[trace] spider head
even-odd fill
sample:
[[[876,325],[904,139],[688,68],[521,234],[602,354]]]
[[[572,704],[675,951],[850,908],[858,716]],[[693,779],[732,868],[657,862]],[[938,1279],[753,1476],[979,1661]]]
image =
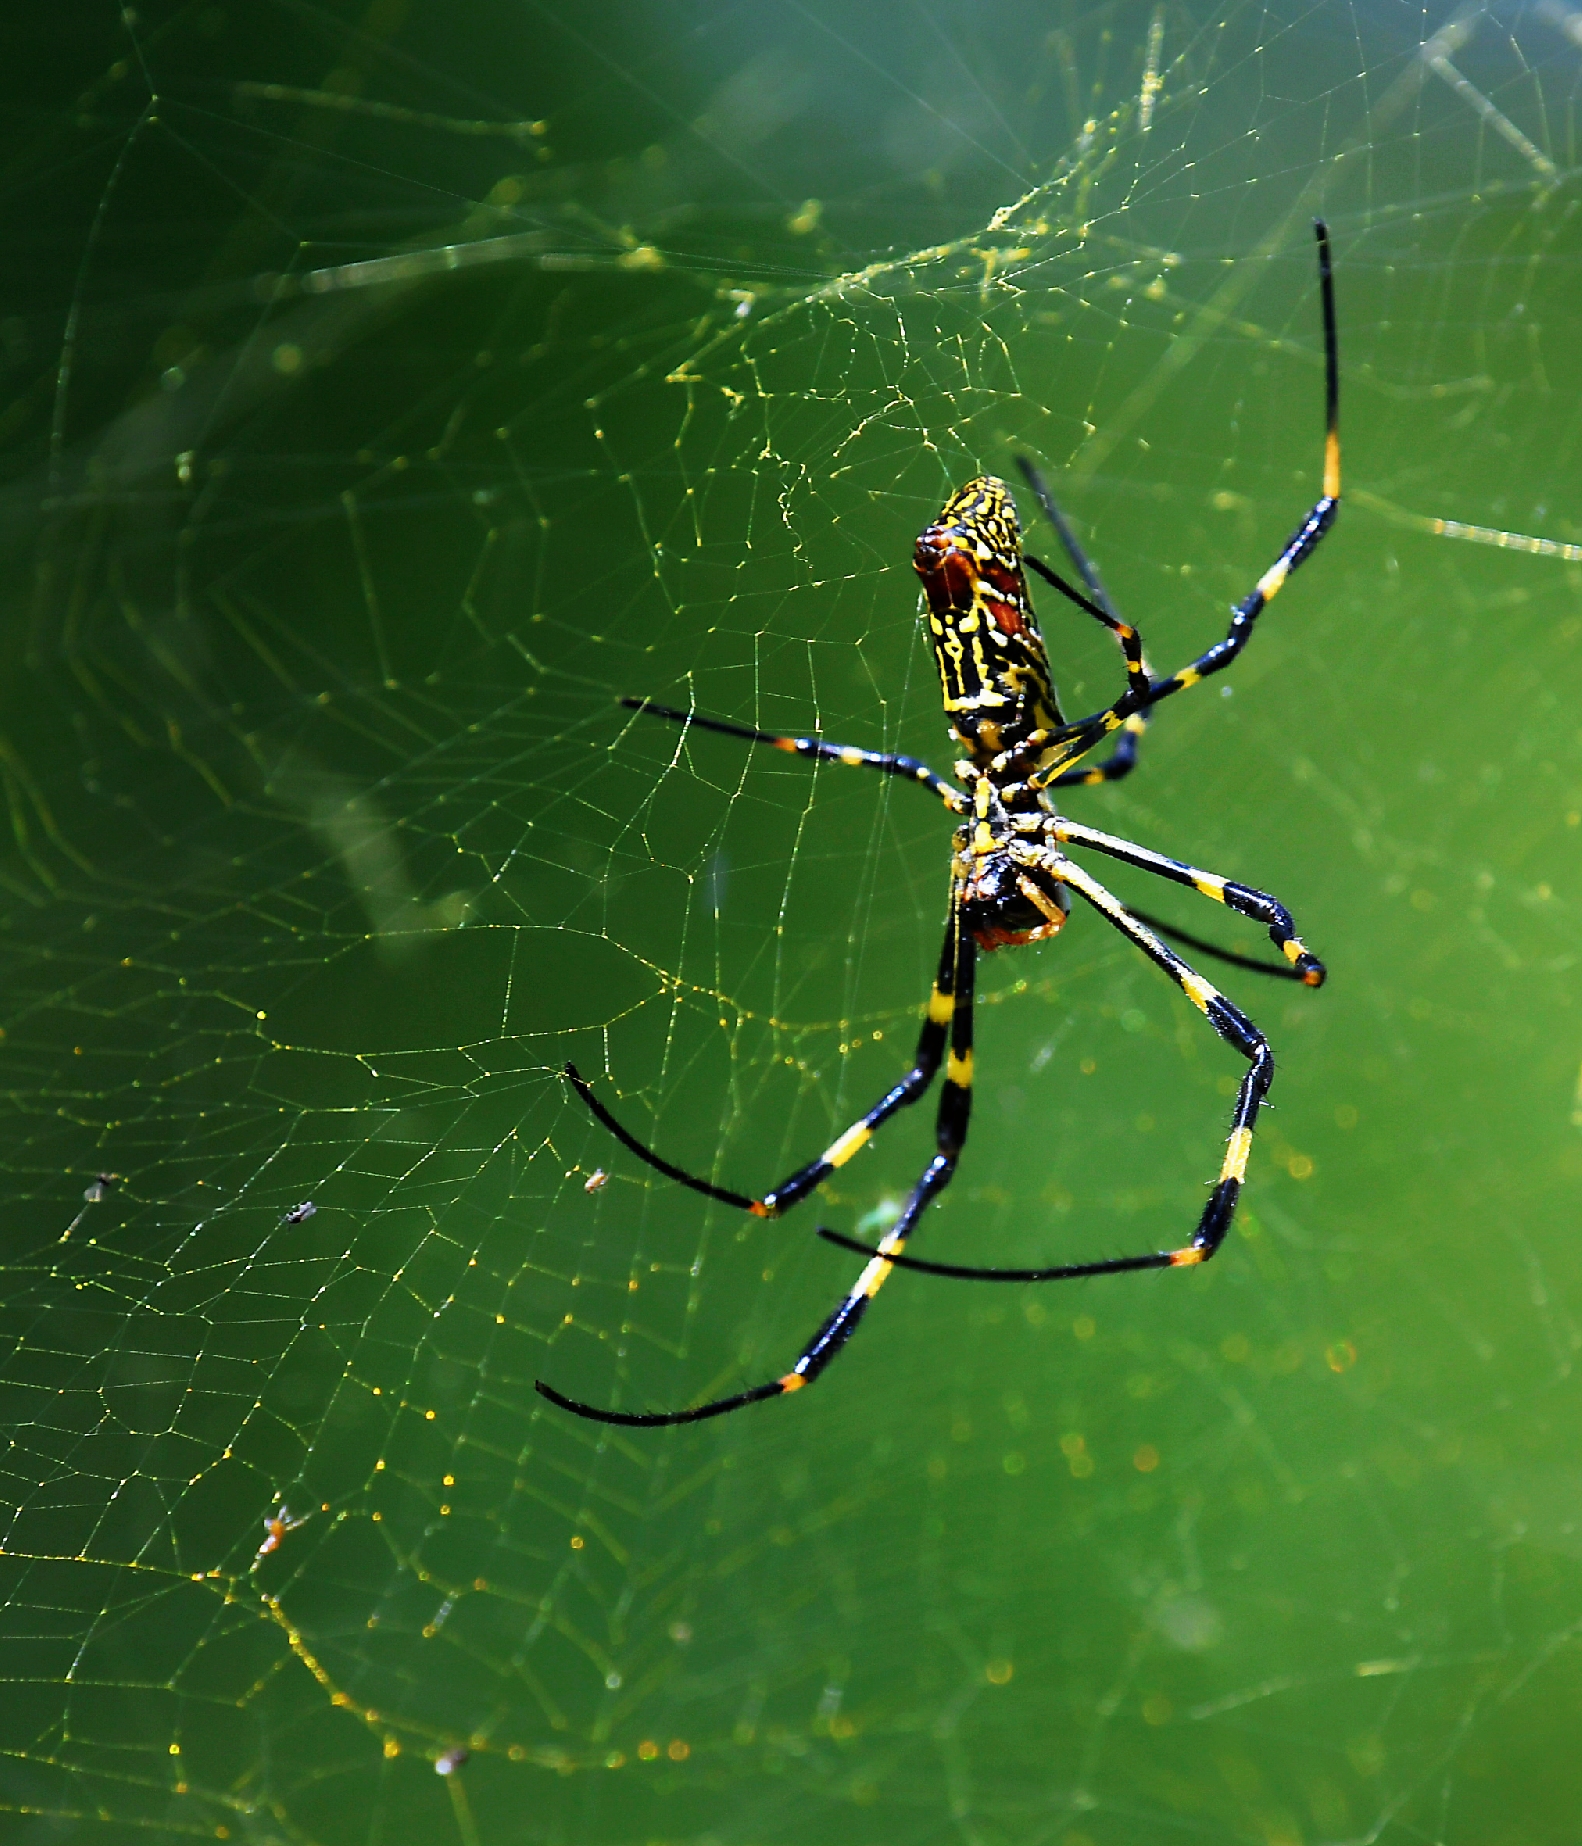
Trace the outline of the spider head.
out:
[[[945,709],[960,737],[971,749],[981,741],[991,754],[1016,740],[1017,733],[1061,722],[1046,654],[1027,595],[1018,515],[1008,486],[996,477],[981,475],[953,494],[932,524],[917,539],[913,560],[926,596],[928,630],[940,675]]]

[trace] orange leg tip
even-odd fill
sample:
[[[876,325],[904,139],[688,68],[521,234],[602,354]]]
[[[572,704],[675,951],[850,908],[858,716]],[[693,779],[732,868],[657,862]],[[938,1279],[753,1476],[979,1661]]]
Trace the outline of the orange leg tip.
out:
[[[1202,1263],[1205,1259],[1205,1251],[1195,1246],[1190,1246],[1170,1253],[1171,1266],[1194,1266]]]
[[[807,1381],[802,1375],[794,1372],[780,1377],[777,1381],[782,1393],[791,1393],[803,1387]]]
[[[755,1200],[750,1202],[748,1209],[751,1214],[762,1219],[768,1219],[776,1215],[775,1207],[763,1201]]]
[[[789,737],[778,737],[771,740],[773,747],[789,753],[797,753],[797,740]]]

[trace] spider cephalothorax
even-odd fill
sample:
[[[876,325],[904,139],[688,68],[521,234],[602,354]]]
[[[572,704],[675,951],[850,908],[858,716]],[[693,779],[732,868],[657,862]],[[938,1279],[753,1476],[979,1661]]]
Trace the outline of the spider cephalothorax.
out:
[[[1094,851],[1197,892],[1266,927],[1284,962],[1250,964],[1317,987],[1325,971],[1296,936],[1290,915],[1272,896],[1064,818],[1055,806],[1054,789],[1113,781],[1130,771],[1151,708],[1228,666],[1246,644],[1258,616],[1328,531],[1339,500],[1338,357],[1327,231],[1317,228],[1326,367],[1326,431],[1322,495],[1249,595],[1233,608],[1227,635],[1174,675],[1152,678],[1136,631],[1116,614],[1096,573],[1035,469],[1024,460],[1022,470],[1087,588],[1085,594],[1023,550],[1015,504],[1005,482],[985,474],[955,492],[917,540],[913,559],[924,589],[924,616],[953,736],[965,751],[953,785],[916,758],[773,733],[629,698],[624,704],[697,729],[748,739],[808,758],[871,768],[921,784],[956,816],[944,943],[911,1069],[818,1156],[761,1197],[742,1195],[679,1169],[647,1147],[615,1119],[572,1065],[566,1075],[595,1116],[642,1161],[699,1193],[766,1219],[782,1215],[853,1158],[888,1118],[920,1097],[943,1070],[934,1154],[877,1248],[822,1227],[819,1235],[867,1256],[863,1271],[785,1375],[679,1412],[608,1411],[568,1398],[541,1381],[536,1388],[555,1404],[595,1421],[659,1426],[711,1417],[811,1384],[844,1346],[887,1277],[896,1267],[995,1281],[1046,1281],[1202,1263],[1214,1255],[1228,1231],[1245,1174],[1253,1129],[1274,1073],[1270,1045],[1249,1019],[1160,939],[1197,940],[1133,913],[1066,853],[1068,845]],[[1188,1245],[1142,1254],[1031,1269],[981,1268],[921,1261],[903,1253],[927,1206],[949,1184],[966,1138],[973,1084],[974,973],[976,953],[1050,938],[1065,924],[1073,890],[1173,980],[1224,1042],[1245,1060],[1220,1171]],[[1126,664],[1127,689],[1107,707],[1077,721],[1064,721],[1026,585],[1028,568],[1115,634]],[[1108,737],[1114,753],[1092,768],[1076,765]],[[1244,966],[1248,958],[1199,942],[1207,953]]]

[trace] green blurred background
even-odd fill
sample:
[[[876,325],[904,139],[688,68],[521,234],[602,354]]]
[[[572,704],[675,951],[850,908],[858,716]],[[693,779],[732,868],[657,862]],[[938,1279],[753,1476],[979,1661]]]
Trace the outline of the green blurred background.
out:
[[[1404,5],[725,2],[173,4],[32,9],[11,42],[4,149],[0,955],[5,1174],[0,1835],[16,1841],[771,1843],[1574,1842],[1582,1789],[1582,1511],[1576,962],[1582,503],[1581,14],[1559,1],[1424,14]],[[856,1268],[812,1231],[882,1227],[932,1145],[924,1113],[898,1122],[801,1213],[764,1226],[661,1182],[585,1116],[557,1073],[573,1057],[638,1133],[725,1184],[761,1191],[814,1151],[903,1068],[938,947],[949,825],[919,793],[633,718],[623,693],[949,762],[909,549],[953,483],[1036,453],[1162,669],[1204,647],[1318,491],[1322,371],[1309,219],[1321,209],[1335,234],[1349,504],[1230,676],[1161,711],[1133,780],[1071,797],[1072,814],[1280,894],[1333,972],[1322,994],[1227,973],[1281,1059],[1234,1238],[1208,1269],[1032,1290],[897,1276],[817,1391],[704,1426],[644,1433],[573,1422],[533,1395],[532,1379],[633,1409],[675,1407],[782,1371]],[[1073,1260],[1179,1242],[1218,1163],[1236,1061],[1146,963],[1085,914],[1057,942],[985,961],[974,1133],[919,1253],[1003,1263]],[[1067,702],[1090,708],[1120,683],[1105,637],[1045,596],[1044,623]],[[1123,896],[1242,949],[1233,919],[1095,861]],[[302,1522],[258,1555],[280,1506]]]

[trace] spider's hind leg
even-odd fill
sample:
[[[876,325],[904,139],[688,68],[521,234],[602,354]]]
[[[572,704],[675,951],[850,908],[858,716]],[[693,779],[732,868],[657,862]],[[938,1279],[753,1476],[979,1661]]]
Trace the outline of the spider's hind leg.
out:
[[[1273,1079],[1275,1061],[1267,1040],[1251,1021],[1140,922],[1113,895],[1078,866],[1058,855],[1042,856],[1028,868],[1044,878],[1070,885],[1177,983],[1208,1020],[1217,1034],[1247,1059],[1248,1067],[1238,1088],[1227,1147],[1219,1174],[1189,1244],[1175,1248],[1088,1262],[1024,1268],[987,1268],[931,1262],[893,1251],[887,1259],[894,1266],[961,1279],[1012,1282],[1042,1282],[1200,1264],[1214,1257],[1228,1232],[1243,1183],[1255,1122]],[[1024,894],[1036,905],[1053,907],[1054,899],[1030,876],[1019,881]],[[856,1240],[821,1227],[820,1235],[830,1242],[875,1256],[878,1252]]]
[[[772,1397],[789,1394],[815,1381],[851,1339],[927,1206],[950,1183],[968,1128],[972,1080],[973,991],[975,944],[963,917],[959,891],[953,884],[949,923],[942,963],[941,984],[948,977],[949,1008],[932,1005],[925,1035],[935,1047],[935,1064],[948,1036],[949,1056],[937,1114],[936,1151],[913,1188],[899,1216],[849,1290],[816,1331],[787,1373],[758,1386],[679,1411],[647,1413],[611,1411],[568,1397],[540,1380],[534,1384],[539,1393],[561,1408],[588,1420],[624,1426],[657,1427],[707,1420]]]
[[[1048,783],[1049,787],[1091,786],[1122,780],[1137,766],[1139,740],[1148,728],[1148,717],[1142,713],[1135,713],[1127,720],[1111,756],[1088,768],[1077,768],[1061,773]]]
[[[963,978],[959,897],[953,884],[944,943],[911,1068],[893,1087],[816,1157],[759,1198],[749,1197],[692,1174],[665,1159],[625,1128],[593,1093],[591,1086],[574,1065],[566,1064],[564,1073],[594,1117],[637,1157],[668,1178],[700,1194],[762,1218],[778,1217],[795,1205],[856,1154],[889,1117],[924,1094],[933,1081],[955,1025],[959,981]]]
[[[1341,455],[1338,422],[1339,380],[1338,342],[1329,237],[1323,221],[1315,221],[1325,360],[1325,428],[1321,494],[1271,566],[1261,575],[1252,591],[1233,607],[1226,636],[1179,671],[1138,690],[1130,673],[1127,693],[1109,707],[1062,727],[1052,738],[1060,747],[1047,767],[1035,777],[1036,786],[1047,787],[1063,773],[1060,765],[1088,752],[1137,714],[1227,668],[1245,648],[1260,613],[1277,595],[1293,571],[1311,556],[1332,526],[1338,510],[1341,491]],[[1070,597],[1069,586],[1058,585]]]
[[[1138,1260],[1132,1266],[1185,1266],[1208,1261],[1219,1249],[1229,1228],[1244,1179],[1254,1126],[1274,1076],[1273,1051],[1254,1023],[1130,913],[1118,898],[1080,867],[1060,854],[1042,856],[1037,868],[1049,877],[1073,888],[1168,975],[1204,1015],[1217,1034],[1245,1058],[1249,1066],[1240,1083],[1233,1111],[1227,1150],[1216,1182],[1189,1245]],[[1030,898],[1037,889],[1029,878],[1019,881]]]

